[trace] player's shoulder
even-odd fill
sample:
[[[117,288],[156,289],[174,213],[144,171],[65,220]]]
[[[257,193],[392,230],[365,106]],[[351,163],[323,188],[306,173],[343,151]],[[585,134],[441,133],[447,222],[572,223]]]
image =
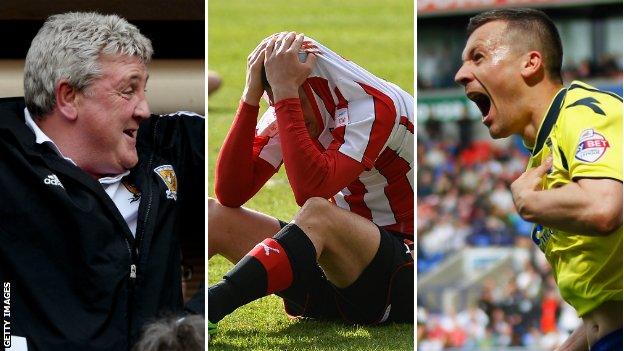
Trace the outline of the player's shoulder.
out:
[[[595,87],[580,81],[573,81],[567,91],[566,97],[562,107],[565,113],[571,115],[576,115],[589,116],[593,115],[606,117],[610,116],[615,117],[621,117],[622,101],[622,97],[612,92],[598,89]]]
[[[600,125],[604,126],[611,125],[615,126],[622,120],[622,98],[616,94],[611,92],[598,89],[588,84],[578,81],[573,81],[566,92],[565,98],[561,105],[558,119],[556,123],[559,128],[579,127],[590,125]]]
[[[594,96],[599,99],[603,100],[604,99],[608,100],[613,99],[622,103],[622,97],[615,93],[608,91],[599,89],[591,85],[581,81],[576,80],[572,81],[567,91],[570,96],[580,96],[584,95],[589,96]]]

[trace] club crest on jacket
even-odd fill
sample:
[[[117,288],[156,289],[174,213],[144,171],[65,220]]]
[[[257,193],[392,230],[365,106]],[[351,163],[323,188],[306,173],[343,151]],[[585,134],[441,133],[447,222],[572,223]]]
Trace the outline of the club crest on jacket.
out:
[[[177,180],[175,172],[171,165],[162,165],[155,168],[154,171],[163,181],[167,187],[166,193],[166,197],[169,199],[177,200]]]

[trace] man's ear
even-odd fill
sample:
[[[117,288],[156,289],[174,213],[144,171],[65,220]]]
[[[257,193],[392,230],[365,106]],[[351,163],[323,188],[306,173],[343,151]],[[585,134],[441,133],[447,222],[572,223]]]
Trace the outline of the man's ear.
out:
[[[78,92],[75,88],[71,86],[67,80],[63,79],[57,83],[55,88],[56,104],[57,108],[62,115],[69,120],[76,120],[78,112],[77,108],[77,104],[79,100],[79,96]]]
[[[544,66],[543,57],[541,53],[537,51],[531,51],[526,53],[522,61],[521,73],[522,77],[526,79],[531,80],[538,77],[543,76],[544,72]]]

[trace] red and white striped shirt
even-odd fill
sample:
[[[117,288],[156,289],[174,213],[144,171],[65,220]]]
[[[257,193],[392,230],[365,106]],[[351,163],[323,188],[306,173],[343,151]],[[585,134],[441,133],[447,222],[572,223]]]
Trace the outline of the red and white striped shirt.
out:
[[[335,194],[332,201],[342,208],[358,214],[383,227],[405,233],[413,233],[413,144],[414,140],[413,117],[413,97],[394,84],[381,80],[354,63],[346,60],[312,39],[306,38],[320,52],[315,67],[303,87],[317,119],[321,131],[317,143],[325,150],[334,150],[362,164],[365,170],[353,181]],[[282,147],[275,109],[271,106],[263,115],[256,126],[255,149],[258,156],[278,169],[283,161]]]

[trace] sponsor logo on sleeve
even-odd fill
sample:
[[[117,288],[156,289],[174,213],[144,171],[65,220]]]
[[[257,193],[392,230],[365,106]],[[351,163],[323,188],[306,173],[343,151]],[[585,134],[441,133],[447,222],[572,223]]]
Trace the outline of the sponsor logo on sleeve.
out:
[[[584,162],[592,163],[598,160],[606,152],[610,145],[607,139],[602,135],[596,132],[592,129],[583,130],[580,135],[575,157],[577,159]]]
[[[167,187],[166,193],[166,197],[169,199],[177,200],[177,180],[175,172],[171,165],[161,165],[163,166],[155,167],[154,171],[163,181]]]

